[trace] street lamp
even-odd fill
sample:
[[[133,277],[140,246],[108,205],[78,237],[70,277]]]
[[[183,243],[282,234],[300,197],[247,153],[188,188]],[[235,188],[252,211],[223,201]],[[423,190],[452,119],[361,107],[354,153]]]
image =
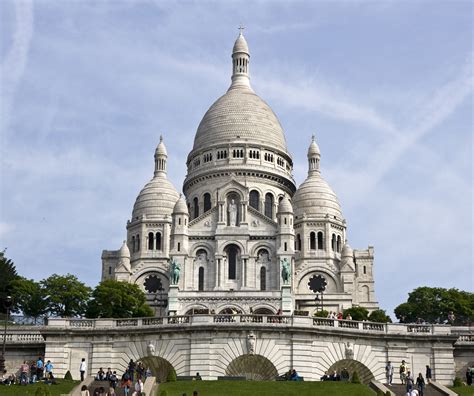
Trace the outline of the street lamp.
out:
[[[6,342],[7,326],[10,308],[11,308],[13,301],[11,296],[7,296],[4,301],[3,304],[6,309],[6,316],[4,326],[3,345],[2,350],[2,354],[0,357],[0,371],[3,375],[3,373],[5,369],[5,360]]]

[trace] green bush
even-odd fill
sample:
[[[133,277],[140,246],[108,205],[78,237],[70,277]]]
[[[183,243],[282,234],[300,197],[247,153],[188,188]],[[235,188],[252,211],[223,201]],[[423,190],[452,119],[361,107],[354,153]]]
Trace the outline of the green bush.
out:
[[[461,378],[457,377],[456,376],[453,382],[453,386],[456,387],[461,387],[463,384]]]
[[[328,314],[328,311],[324,310],[320,310],[322,311],[318,311],[314,313],[314,317],[327,318]]]
[[[168,396],[168,394],[166,390],[162,390],[159,395],[160,396]]]
[[[359,384],[361,383],[360,380],[359,376],[357,371],[356,370],[353,374],[351,381],[351,382],[355,384]]]
[[[35,396],[51,396],[51,393],[49,388],[45,385],[41,385],[36,389]]]
[[[173,382],[177,381],[176,373],[174,369],[175,368],[170,368],[170,369],[167,376],[166,381],[167,382]]]
[[[65,380],[72,381],[73,379],[71,374],[69,370],[68,370],[65,375],[64,378]]]
[[[391,396],[391,393],[388,389],[385,393],[385,396]]]

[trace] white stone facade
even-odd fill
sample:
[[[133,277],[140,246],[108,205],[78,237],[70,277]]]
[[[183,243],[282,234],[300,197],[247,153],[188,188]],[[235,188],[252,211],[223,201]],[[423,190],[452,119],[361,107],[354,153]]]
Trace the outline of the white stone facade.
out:
[[[245,38],[240,34],[234,46],[232,56],[232,82],[228,91],[211,106],[204,116],[197,130],[193,147],[187,158],[188,171],[183,186],[184,197],[180,197],[174,186],[166,179],[167,152],[162,138],[155,152],[155,174],[138,195],[127,229],[127,240],[119,251],[104,251],[102,255],[102,279],[116,279],[139,284],[147,294],[150,305],[183,315],[193,309],[208,309],[217,313],[226,310],[244,313],[275,313],[280,309],[287,313],[294,309],[315,312],[315,295],[308,287],[309,279],[320,274],[327,282],[324,298],[324,309],[337,312],[355,305],[373,310],[378,307],[375,297],[373,270],[374,251],[372,247],[353,251],[347,243],[347,225],[335,193],[320,174],[320,150],[313,137],[308,152],[308,177],[298,189],[292,176],[293,160],[287,148],[284,132],[272,109],[251,89],[249,72],[250,54]],[[172,258],[180,267],[179,283],[170,293],[170,262]],[[282,260],[290,262],[290,276],[287,289],[282,288]]]

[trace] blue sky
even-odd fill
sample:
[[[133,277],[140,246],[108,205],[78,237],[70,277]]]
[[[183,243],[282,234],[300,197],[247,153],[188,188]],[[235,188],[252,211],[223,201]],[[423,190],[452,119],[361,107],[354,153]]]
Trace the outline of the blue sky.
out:
[[[250,48],[252,87],[269,103],[281,121],[295,164],[295,179],[299,185],[307,175],[306,149],[314,132],[322,152],[322,173],[339,197],[348,225],[348,239],[353,248],[375,247],[376,296],[382,308],[391,313],[394,307],[407,299],[407,293],[421,285],[473,290],[472,134],[473,86],[473,6],[471,1],[256,1],[252,2],[170,1],[4,1],[0,2],[1,115],[0,246],[15,263],[20,274],[39,280],[53,273],[73,273],[93,287],[100,279],[101,249],[118,249],[126,234],[125,226],[138,192],[153,174],[153,153],[162,133],[169,152],[169,178],[180,191],[185,173],[185,159],[192,146],[194,134],[205,111],[229,87],[231,70],[230,53],[241,22],[246,26],[245,33]]]

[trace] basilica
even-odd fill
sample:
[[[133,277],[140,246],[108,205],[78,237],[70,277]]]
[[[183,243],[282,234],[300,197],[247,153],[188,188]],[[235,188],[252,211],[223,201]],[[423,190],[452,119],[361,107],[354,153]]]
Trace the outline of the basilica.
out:
[[[168,153],[162,137],[155,151],[153,176],[138,194],[130,219],[127,223],[127,237],[119,250],[104,250],[102,254],[102,280],[113,279],[138,284],[146,294],[148,302],[158,315],[171,314],[183,315],[198,312],[220,313],[291,314],[297,310],[313,315],[317,310],[338,311],[354,306],[364,307],[371,311],[378,308],[374,290],[373,264],[374,256],[373,248],[352,249],[347,242],[347,224],[335,193],[322,176],[320,149],[314,137],[310,139],[307,153],[308,173],[306,180],[298,187],[293,178],[293,159],[288,150],[283,129],[275,113],[253,90],[250,83],[250,53],[245,37],[240,33],[232,49],[232,74],[230,88],[208,109],[197,128],[192,149],[187,158],[187,172],[181,195],[167,178],[167,163]]]

